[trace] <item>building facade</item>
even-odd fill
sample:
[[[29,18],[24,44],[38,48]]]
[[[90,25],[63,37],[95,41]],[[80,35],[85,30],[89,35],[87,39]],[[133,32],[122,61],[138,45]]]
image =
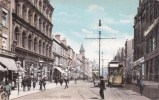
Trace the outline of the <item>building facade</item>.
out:
[[[130,73],[132,68],[133,68],[133,60],[134,62],[133,57],[133,51],[134,53],[133,46],[133,39],[129,40],[128,39],[125,43],[125,63],[126,73]]]
[[[11,81],[13,80],[13,75],[16,70],[17,72],[17,68],[15,60],[15,53],[11,51],[12,37],[12,3],[11,5],[12,1],[13,0],[0,0],[0,77],[1,75],[0,79],[0,83],[3,79],[3,78],[7,79]]]
[[[133,63],[134,59],[133,61],[134,56],[133,58],[134,52],[134,47],[133,49],[134,44],[133,43],[133,39],[129,40],[128,39],[125,43],[125,73],[127,78],[131,78],[132,75],[133,77],[134,72],[132,71],[133,67]]]
[[[159,1],[157,0],[140,0],[137,14],[135,17],[134,30],[134,68],[140,77],[144,77],[147,80],[154,81],[158,81],[159,77],[158,59],[158,54],[159,56],[158,49],[158,37],[159,39],[158,32],[158,26],[159,20],[158,16],[159,10]]]
[[[47,76],[49,80],[50,79],[52,75],[52,65],[53,61],[52,52],[52,41],[51,37],[52,29],[53,25],[51,21],[54,9],[51,5],[49,1],[50,0],[11,0],[12,2],[12,20],[13,18],[12,27],[12,35],[13,33],[12,41],[13,39],[12,46],[12,52],[13,50],[16,54],[16,57],[22,62],[21,66],[26,70],[26,75],[30,75],[34,77],[39,78],[38,72],[39,66],[39,61],[42,60],[44,61],[43,66],[42,72],[42,76],[40,77]]]
[[[63,76],[68,76],[66,75],[67,73],[66,71],[68,64],[67,65],[68,59],[68,47],[66,43],[66,39],[61,40],[63,39],[61,39],[61,35],[57,34],[58,35],[53,36],[53,54],[55,59],[54,64],[54,79],[56,78],[60,79],[59,78]]]

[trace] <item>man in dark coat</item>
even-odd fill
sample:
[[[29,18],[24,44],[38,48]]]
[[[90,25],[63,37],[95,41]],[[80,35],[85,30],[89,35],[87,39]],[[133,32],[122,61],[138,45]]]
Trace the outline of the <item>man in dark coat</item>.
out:
[[[100,78],[100,81],[99,86],[100,90],[99,93],[102,99],[104,100],[104,90],[106,89],[105,85],[105,81],[103,80],[103,76],[98,77]]]
[[[43,80],[41,79],[39,80],[40,90],[42,90]]]
[[[141,97],[143,94],[144,86],[144,82],[142,78],[140,78],[139,84],[140,90]]]
[[[31,77],[28,77],[27,79],[27,83],[28,91],[30,91],[31,85]]]
[[[46,80],[47,80],[45,76],[43,79],[43,85],[45,91],[46,89]]]
[[[68,80],[66,76],[64,80],[65,82],[65,88],[68,88]]]
[[[27,83],[26,78],[25,76],[22,80],[22,83],[23,91],[27,90],[26,89]]]

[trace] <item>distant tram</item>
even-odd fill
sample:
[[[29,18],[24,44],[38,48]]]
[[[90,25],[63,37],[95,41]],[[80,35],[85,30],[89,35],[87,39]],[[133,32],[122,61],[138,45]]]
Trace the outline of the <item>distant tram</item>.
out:
[[[108,86],[122,86],[123,80],[122,69],[123,71],[123,65],[119,64],[119,62],[117,61],[112,61],[108,63],[108,77],[107,75],[108,79]]]

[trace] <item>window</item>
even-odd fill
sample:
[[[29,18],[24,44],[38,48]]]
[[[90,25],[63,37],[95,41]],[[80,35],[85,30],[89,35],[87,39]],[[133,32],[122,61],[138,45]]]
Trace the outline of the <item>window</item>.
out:
[[[153,37],[152,40],[152,52],[154,50],[156,45],[155,42],[155,37]]]
[[[2,40],[2,49],[7,49],[7,39],[3,37]]]
[[[26,35],[25,32],[23,32],[22,37],[22,47],[25,48]]]
[[[37,38],[35,38],[34,41],[34,51],[37,52]]]
[[[31,50],[32,40],[31,34],[30,36],[29,34],[28,41],[28,49]]]
[[[23,5],[22,10],[22,18],[25,19],[26,19],[26,17],[27,13],[26,15],[27,10],[25,6],[26,5]]]
[[[41,54],[42,43],[43,42],[39,41],[39,54]]]
[[[28,21],[31,25],[32,21],[32,15],[31,8],[28,13]]]
[[[43,41],[43,55],[45,55],[45,43]]]
[[[2,11],[2,22],[3,26],[7,26],[8,24],[7,25],[8,19],[8,11],[3,8]]]
[[[15,0],[15,12],[18,16],[19,14],[19,10],[20,6],[18,0]]]

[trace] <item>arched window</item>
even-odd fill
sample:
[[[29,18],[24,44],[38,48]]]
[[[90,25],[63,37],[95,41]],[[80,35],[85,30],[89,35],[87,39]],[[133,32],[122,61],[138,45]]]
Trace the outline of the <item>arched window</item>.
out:
[[[37,6],[37,0],[34,0],[34,4],[36,8]]]
[[[22,18],[25,19],[26,19],[26,14],[27,10],[25,4],[23,4],[22,9]]]
[[[48,45],[46,45],[46,56],[48,56]]]
[[[39,2],[39,8],[41,12],[42,4],[41,0]]]
[[[49,31],[48,28],[49,30],[49,26],[47,25],[46,25],[46,33],[48,36]]]
[[[26,44],[26,33],[27,32],[23,31],[22,36],[22,47],[25,48]]]
[[[50,11],[50,21],[52,17],[52,13]]]
[[[37,52],[37,38],[34,38],[34,52]]]
[[[41,39],[39,42],[39,54],[41,54],[42,44]]]
[[[20,32],[19,27],[16,27],[14,33],[14,41],[15,41],[18,46],[19,44],[19,40]]]
[[[43,5],[43,10],[45,14],[46,7],[47,6]]]
[[[49,57],[51,57],[51,45],[49,48]]]
[[[46,25],[44,21],[43,24],[43,33],[46,34],[45,31],[46,33]]]
[[[18,16],[19,14],[20,10],[19,12],[20,8],[19,0],[15,0],[15,12]]]
[[[47,9],[46,11],[47,19],[49,15],[49,9]]]
[[[43,55],[45,55],[45,42],[43,42]]]
[[[42,21],[40,17],[39,22],[39,30],[42,31]]]
[[[37,24],[38,20],[37,14],[35,14],[34,17],[34,26],[37,27],[38,23]]]
[[[32,36],[30,34],[28,37],[28,49],[31,50],[32,40]]]
[[[52,27],[50,27],[49,31],[49,35],[51,35],[52,31]]]
[[[29,9],[28,16],[28,22],[31,23],[32,23],[32,14],[31,9]]]

